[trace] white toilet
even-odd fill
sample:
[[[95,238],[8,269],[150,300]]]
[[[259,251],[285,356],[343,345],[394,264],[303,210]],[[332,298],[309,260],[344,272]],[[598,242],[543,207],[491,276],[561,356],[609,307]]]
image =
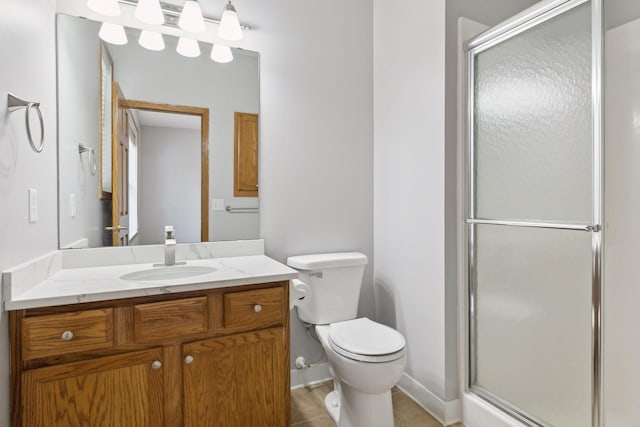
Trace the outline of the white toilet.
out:
[[[315,325],[315,330],[328,356],[335,388],[325,399],[325,406],[338,427],[392,427],[394,424],[390,389],[400,380],[406,361],[405,339],[398,331],[365,318],[356,318],[362,278],[367,259],[366,255],[359,253],[331,253],[288,257],[287,265],[300,271],[300,280],[306,283],[311,290],[309,299],[304,306],[297,306],[299,319]]]

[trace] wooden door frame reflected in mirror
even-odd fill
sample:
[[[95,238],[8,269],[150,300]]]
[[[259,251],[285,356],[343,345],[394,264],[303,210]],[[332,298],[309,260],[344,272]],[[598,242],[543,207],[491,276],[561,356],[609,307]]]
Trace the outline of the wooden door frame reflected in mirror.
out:
[[[209,203],[209,108],[156,103],[127,99],[120,104],[124,108],[144,111],[191,115],[200,117],[201,139],[201,223],[200,230],[201,242],[209,241],[209,213],[208,209]]]
[[[111,208],[112,224],[104,229],[111,230],[112,236],[112,246],[121,246],[128,245],[128,217],[125,217],[123,209],[128,203],[125,191],[128,185],[128,181],[125,176],[125,163],[129,160],[124,158],[125,151],[124,147],[128,141],[128,119],[126,113],[126,99],[118,82],[112,81],[112,91],[111,134],[112,138],[111,147]],[[126,219],[126,226],[122,226],[123,219]]]

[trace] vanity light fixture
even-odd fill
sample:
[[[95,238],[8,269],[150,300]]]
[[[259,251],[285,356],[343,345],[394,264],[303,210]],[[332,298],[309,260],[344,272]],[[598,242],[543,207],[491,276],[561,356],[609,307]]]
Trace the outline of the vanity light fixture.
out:
[[[251,30],[250,26],[240,24],[236,10],[230,1],[225,5],[222,16],[219,20],[215,18],[203,16],[199,0],[186,0],[182,8],[175,4],[163,2],[159,0],[87,0],[87,7],[97,13],[109,16],[115,16],[120,15],[120,3],[130,7],[135,7],[135,17],[146,24],[159,26],[165,24],[165,16],[170,26],[175,26],[176,22],[181,29],[192,33],[201,33],[206,31],[205,21],[211,23],[219,25],[217,35],[221,40],[238,41],[243,39],[243,30]],[[117,24],[109,23],[103,23],[100,29],[99,35],[101,39],[109,43],[119,45],[126,44],[128,40],[123,27]],[[138,40],[139,44],[146,49],[158,51],[165,48],[161,30],[158,32],[143,30]],[[198,57],[201,53],[198,43],[195,39],[180,38],[176,51],[180,54],[187,57]],[[214,45],[211,52],[211,59],[217,62],[225,63],[233,61],[233,55],[228,45]]]
[[[229,46],[218,44],[214,44],[211,53],[210,58],[214,61],[220,63],[230,63],[233,59],[233,55],[231,50]]]
[[[189,32],[200,33],[205,31],[205,25],[201,9],[198,0],[187,0],[185,3],[178,23],[179,27]]]
[[[142,30],[139,38],[138,43],[143,47],[149,50],[156,51],[160,51],[164,49],[165,45],[164,40],[162,34],[152,31],[146,30]]]
[[[164,17],[161,6],[159,0],[139,0],[134,13],[135,17],[141,21],[148,24],[153,25],[161,25],[165,23]]]
[[[87,7],[91,10],[97,13],[108,16],[119,16],[121,13],[119,5],[118,0],[87,0]]]
[[[100,28],[99,33],[99,37],[105,42],[117,45],[123,45],[127,44],[128,40],[124,29],[122,25],[105,22],[103,22]]]
[[[243,35],[236,10],[229,0],[224,9],[217,34],[219,38],[232,41],[238,41],[242,39]]]
[[[178,42],[176,51],[183,56],[192,58],[197,57],[201,54],[198,42],[195,40],[181,37]]]

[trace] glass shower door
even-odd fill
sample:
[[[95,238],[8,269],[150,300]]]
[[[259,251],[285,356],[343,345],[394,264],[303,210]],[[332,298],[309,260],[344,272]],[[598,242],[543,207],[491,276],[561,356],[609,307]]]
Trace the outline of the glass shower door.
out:
[[[469,226],[470,390],[530,424],[583,427],[592,425],[593,394],[599,379],[599,371],[594,371],[600,344],[594,338],[592,319],[594,299],[599,298],[599,257],[599,208],[600,204],[599,133],[596,125],[599,106],[595,104],[593,94],[599,83],[597,39],[591,32],[595,14],[590,1],[547,2],[478,37],[468,45],[470,98],[469,103]]]

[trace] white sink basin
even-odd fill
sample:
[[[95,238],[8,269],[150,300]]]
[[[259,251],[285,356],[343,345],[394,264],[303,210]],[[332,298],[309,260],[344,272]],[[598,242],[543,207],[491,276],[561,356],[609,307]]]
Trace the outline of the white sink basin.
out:
[[[120,276],[120,279],[128,281],[150,281],[173,280],[194,277],[211,273],[217,270],[216,268],[207,266],[166,266],[162,267],[156,267],[149,269],[133,272]]]

